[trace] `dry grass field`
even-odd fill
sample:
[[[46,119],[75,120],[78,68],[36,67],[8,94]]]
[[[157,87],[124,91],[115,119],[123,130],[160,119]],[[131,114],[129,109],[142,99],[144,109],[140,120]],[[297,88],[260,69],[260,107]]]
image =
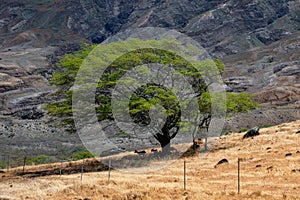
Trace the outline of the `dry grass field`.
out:
[[[171,199],[195,200],[208,199],[300,199],[300,132],[300,121],[298,121],[260,130],[260,136],[242,140],[243,133],[235,133],[227,136],[223,136],[218,139],[211,152],[190,157],[178,159],[168,166],[160,170],[154,172],[138,174],[128,173],[116,170],[111,171],[111,177],[108,183],[107,171],[89,173],[85,173],[81,182],[79,174],[42,176],[33,178],[14,175],[22,168],[17,168],[1,174],[0,191],[0,199],[48,199],[63,200],[67,199],[82,200],[94,199],[133,200],[144,199],[148,200]],[[237,194],[237,158],[241,158],[241,193]],[[25,170],[42,170],[54,168],[60,164],[53,164],[33,167]],[[183,165],[185,159],[187,163],[187,190],[184,192]],[[223,158],[227,159],[230,163],[214,166]]]

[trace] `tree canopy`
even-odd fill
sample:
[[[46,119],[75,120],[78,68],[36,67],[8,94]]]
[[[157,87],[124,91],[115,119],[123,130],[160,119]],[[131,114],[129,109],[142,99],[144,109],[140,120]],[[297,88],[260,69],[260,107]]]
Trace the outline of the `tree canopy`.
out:
[[[199,126],[208,125],[211,115],[212,98],[218,98],[217,95],[213,97],[209,92],[207,83],[204,79],[204,74],[200,71],[196,70],[191,63],[175,53],[161,49],[143,48],[125,54],[115,59],[105,70],[98,82],[95,98],[97,118],[100,121],[107,119],[113,120],[114,116],[112,112],[111,100],[113,91],[120,80],[126,73],[135,67],[157,63],[171,68],[177,71],[185,77],[196,94],[200,112],[208,117],[199,118]],[[151,124],[151,110],[156,105],[160,105],[159,109],[164,111],[166,121],[161,129],[152,135],[160,142],[162,147],[166,147],[176,135],[180,126],[183,123],[180,119],[182,114],[181,109],[182,105],[174,90],[166,87],[162,84],[152,83],[147,83],[136,88],[129,99],[129,113],[134,122],[142,126]],[[76,78],[77,73],[84,60],[88,55],[96,46],[84,44],[81,50],[72,54],[67,55],[60,60],[56,65],[61,69],[54,73],[51,83],[61,88],[58,93],[62,100],[54,103],[48,104],[47,108],[50,114],[57,116],[63,119],[64,123],[72,126],[72,87]],[[258,106],[247,93],[227,93],[226,108],[228,113],[245,112]],[[206,67],[214,64],[221,74],[224,70],[224,64],[219,60],[205,60],[196,64]],[[123,42],[113,42],[113,48],[122,48]],[[135,85],[134,80],[126,79],[124,85]],[[112,55],[114,50],[107,49]],[[146,69],[145,73],[150,73]],[[155,112],[160,112],[156,108]]]

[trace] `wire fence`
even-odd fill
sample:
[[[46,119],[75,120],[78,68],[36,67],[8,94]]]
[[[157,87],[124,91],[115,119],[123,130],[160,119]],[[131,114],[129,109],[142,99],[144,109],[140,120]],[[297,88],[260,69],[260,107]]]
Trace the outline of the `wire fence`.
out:
[[[61,160],[56,163],[52,163],[52,166],[48,170],[48,172],[39,165],[34,165],[28,164],[28,160],[31,160],[25,155],[22,159],[16,155],[4,155],[0,155],[1,160],[1,164],[0,166],[4,172],[10,172],[12,167],[18,167],[18,170],[15,171],[17,175],[31,177],[35,177],[49,175],[60,175],[58,176],[73,174],[80,174],[80,181],[83,181],[84,177],[84,173],[90,172],[94,172],[107,171],[107,180],[109,184],[111,177],[111,173],[113,169],[113,160],[110,159],[107,166],[102,163],[101,160],[95,158],[93,159],[84,159],[80,161]],[[187,191],[188,185],[188,175],[187,171],[189,162],[185,160],[183,162],[183,175],[182,182],[184,191]],[[240,194],[241,192],[241,161],[242,161],[239,157],[237,160],[237,193]],[[34,169],[35,166],[38,169]],[[47,167],[47,165],[44,166]]]

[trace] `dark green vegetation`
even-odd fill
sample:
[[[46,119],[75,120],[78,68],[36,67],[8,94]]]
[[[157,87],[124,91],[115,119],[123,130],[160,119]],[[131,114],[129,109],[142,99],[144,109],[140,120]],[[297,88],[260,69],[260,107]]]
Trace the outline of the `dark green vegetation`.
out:
[[[75,160],[79,160],[87,158],[92,158],[95,156],[88,151],[81,151],[83,152],[79,152],[72,155],[73,159]]]
[[[157,63],[171,67],[185,76],[196,94],[200,112],[204,113],[198,124],[200,128],[204,128],[209,124],[211,117],[211,105],[212,99],[205,81],[203,72],[195,69],[192,64],[175,53],[160,49],[145,48],[129,52],[114,60],[105,70],[101,78],[99,79],[96,94],[96,109],[98,120],[101,121],[107,119],[113,120],[111,104],[111,93],[120,78],[127,72],[137,66]],[[170,90],[159,84],[149,83],[138,88],[133,94],[129,102],[129,112],[135,123],[140,124],[141,126],[150,124],[150,120],[149,112],[152,107],[157,104],[161,105],[166,111],[166,122],[159,133],[152,134],[158,140],[162,147],[167,147],[170,143],[171,139],[175,137],[182,122],[180,120],[181,115],[179,101],[174,94],[175,91]],[[83,45],[81,50],[71,55],[67,55],[56,64],[61,69],[54,74],[51,82],[61,88],[57,94],[61,96],[62,101],[50,104],[47,107],[49,113],[62,119],[63,123],[71,127],[73,126],[72,113],[72,93],[70,89],[74,83],[78,71],[82,63],[87,56],[96,46],[94,45]],[[228,113],[245,112],[258,106],[247,93],[227,93],[226,105]],[[221,73],[224,71],[224,64],[219,60],[206,60],[195,63],[202,68],[209,68],[214,64]],[[114,48],[124,48],[124,43],[120,42],[114,42],[110,47],[104,46],[96,47],[109,52],[113,58]],[[159,44],[166,41],[147,41],[150,43],[155,43]],[[142,41],[136,40],[134,42],[138,43]]]
[[[40,155],[35,157],[34,157],[27,159],[27,160],[26,164],[29,165],[36,165],[45,164],[53,162],[55,162],[55,159],[53,157],[44,155]]]
[[[68,161],[72,160],[74,161],[88,158],[92,158],[95,156],[89,152],[84,146],[79,145],[73,148],[69,148],[61,149],[58,151],[58,155],[52,156],[45,155],[41,155],[26,157],[25,162],[26,165],[36,165],[52,163],[63,161]],[[17,159],[10,157],[6,157],[0,161],[0,169],[9,168],[20,166],[24,165],[24,157],[19,156]]]

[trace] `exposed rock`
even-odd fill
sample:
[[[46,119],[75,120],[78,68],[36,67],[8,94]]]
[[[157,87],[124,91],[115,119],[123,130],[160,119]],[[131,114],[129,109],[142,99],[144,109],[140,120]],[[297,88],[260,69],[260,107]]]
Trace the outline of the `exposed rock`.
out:
[[[57,153],[62,154],[61,150],[68,149],[80,144],[80,140],[76,134],[71,135],[66,133],[62,129],[57,126],[47,124],[44,120],[18,120],[14,118],[8,117],[0,117],[0,133],[2,133],[0,136],[0,152],[3,153],[9,152],[9,154],[15,157],[19,158],[27,154],[32,156],[44,154],[45,155],[57,155]]]
[[[300,111],[299,109],[295,109],[294,106],[286,105],[288,106],[282,106],[282,108],[280,109],[274,109],[274,107],[266,107],[262,109],[257,109],[250,111],[247,113],[239,113],[228,118],[226,120],[223,133],[226,133],[226,130],[237,131],[241,129],[246,127],[250,129],[252,127],[256,126],[260,126],[273,125],[280,124],[284,121],[295,121],[299,119],[300,117]]]
[[[229,0],[201,1],[176,0],[172,1],[156,1],[134,0],[123,2],[119,0],[105,1],[56,1],[48,3],[46,9],[43,3],[37,4],[32,2],[28,3],[21,3],[16,1],[4,2],[0,8],[0,32],[10,33],[12,36],[4,39],[3,46],[23,44],[24,43],[39,45],[49,42],[57,44],[80,42],[86,39],[98,43],[102,42],[109,36],[129,27],[143,27],[148,26],[174,28],[182,31],[195,38],[217,55],[232,54],[247,49],[249,45],[255,45],[255,40],[260,40],[261,43],[268,44],[285,36],[287,31],[281,25],[282,23],[289,24],[288,32],[298,29],[299,20],[293,16],[298,12],[297,5],[300,4],[296,1],[288,1],[277,0],[260,1],[256,2]],[[249,42],[245,36],[250,34],[252,38]],[[44,23],[46,17],[47,19],[47,24]]]
[[[259,30],[254,33],[256,38],[262,42],[262,43],[267,44],[271,44],[273,42],[280,40],[280,39],[288,34],[285,30],[281,29],[276,29],[272,31],[267,30],[265,29],[261,29],[263,30]]]
[[[248,88],[253,86],[253,82],[250,77],[229,77],[231,78],[226,78],[224,81],[227,86],[226,90],[229,92],[243,92],[247,90],[248,90]]]
[[[224,57],[224,59],[227,69],[224,75],[227,81],[229,91],[235,91],[234,88],[238,91],[244,90],[246,92],[253,93],[255,94],[255,98],[259,103],[278,104],[290,104],[299,102],[300,100],[299,80],[300,64],[296,57],[300,57],[300,52],[292,48],[287,53],[285,49],[292,44],[296,44],[300,43],[300,39],[297,33],[287,39],[279,42],[272,43],[272,45],[259,49],[255,49],[232,56]],[[248,80],[251,80],[252,86],[244,87],[248,84],[243,81],[234,81],[231,84],[229,80],[233,77],[249,77]],[[272,59],[270,63],[270,58]]]
[[[289,102],[296,101],[300,99],[300,90],[299,88],[284,86],[286,87],[280,87],[274,88],[264,91],[257,93],[255,98],[258,102],[263,103],[283,102]]]
[[[293,75],[294,71],[296,73],[295,75],[299,74],[299,70],[298,70],[292,70],[292,73],[289,73],[290,70],[289,69],[290,66],[295,67],[296,67],[296,69],[297,69],[297,66],[300,63],[297,61],[295,62],[281,63],[281,64],[274,66],[273,71],[275,73],[280,73],[277,75],[281,76],[279,75],[283,76],[282,75],[284,76],[289,75]]]
[[[4,73],[0,73],[0,93],[7,92],[5,91],[15,90],[20,87],[22,86],[23,82],[22,80],[9,75]]]
[[[28,107],[30,108],[19,110],[21,111],[15,111],[12,115],[18,118],[26,120],[35,120],[40,119],[44,116],[44,112],[41,110],[37,110],[37,108],[32,108]]]

